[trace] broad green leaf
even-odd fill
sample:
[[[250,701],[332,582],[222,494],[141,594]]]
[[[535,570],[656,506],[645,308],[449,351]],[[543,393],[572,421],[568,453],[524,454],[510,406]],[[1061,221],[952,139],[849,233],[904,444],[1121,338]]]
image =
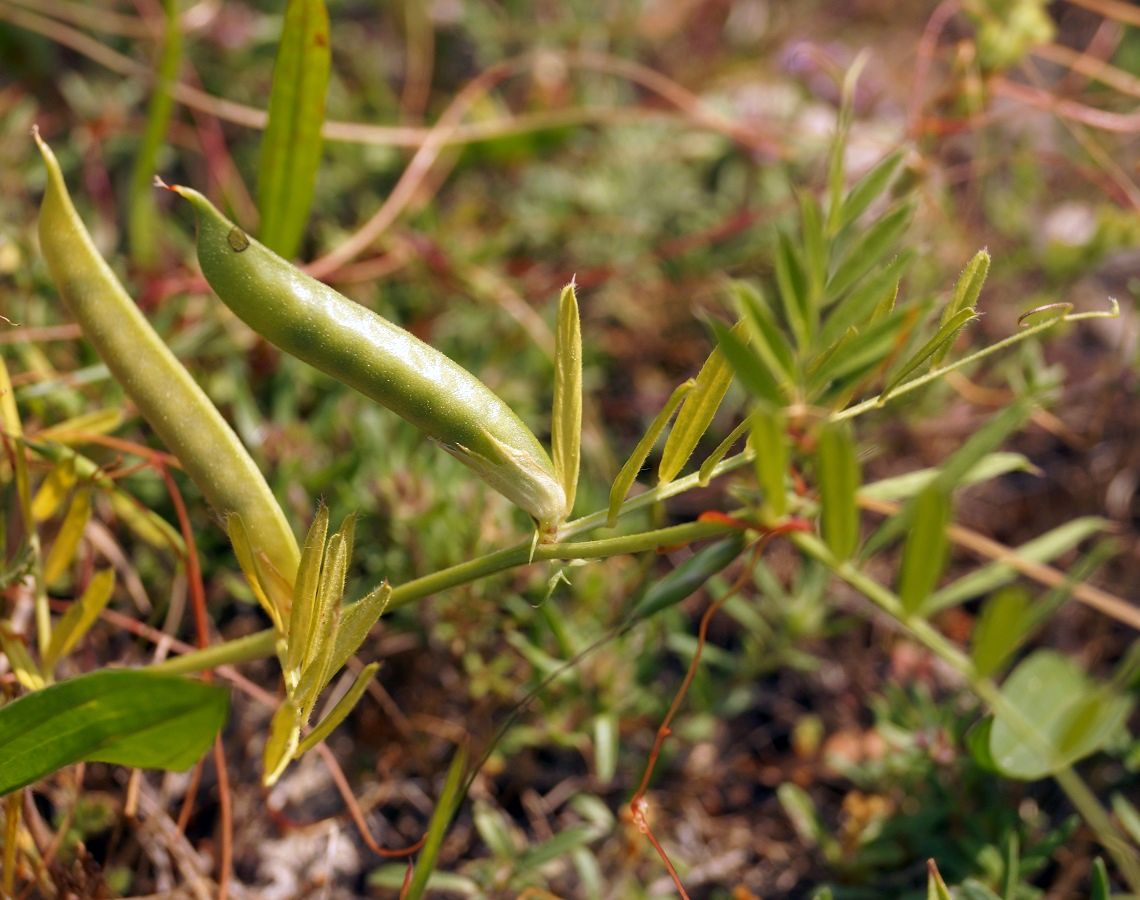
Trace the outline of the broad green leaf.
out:
[[[862,233],[848,248],[839,263],[826,288],[828,297],[838,297],[851,288],[870,271],[882,265],[887,257],[893,254],[894,245],[906,230],[913,208],[908,203],[889,212]]]
[[[294,758],[298,758],[328,737],[332,732],[353,710],[379,668],[379,663],[373,662],[363,668],[349,689],[333,708],[310,733],[303,738],[293,754]]]
[[[658,478],[661,483],[671,482],[680,472],[711,424],[732,382],[733,370],[725,358],[723,350],[718,345],[711,353],[696,377],[693,388],[686,395],[665,443],[659,467]],[[731,331],[743,340],[746,331],[745,322],[738,322]]]
[[[751,349],[743,338],[719,321],[713,320],[710,324],[716,336],[720,349],[745,388],[750,394],[775,406],[783,406],[781,390],[772,372],[759,354]]]
[[[80,598],[73,603],[53,628],[51,638],[44,659],[44,667],[48,670],[52,669],[58,661],[67,655],[75,645],[88,631],[110,599],[115,585],[115,574],[113,569],[103,569],[95,573]]]
[[[53,516],[60,508],[77,481],[74,456],[69,456],[51,468],[34,495],[31,508],[33,519],[37,522],[43,522]]]
[[[940,325],[938,330],[921,348],[902,363],[889,378],[880,396],[880,401],[885,402],[894,390],[910,376],[926,364],[944,355],[960,331],[970,322],[978,318],[976,311],[971,308],[962,310]]]
[[[635,447],[631,455],[619,472],[612,485],[609,499],[608,524],[612,526],[616,521],[620,508],[657,440],[683,399],[694,386],[696,381],[689,379],[675,389],[665,404],[652,421],[647,431]]]
[[[749,326],[749,343],[756,351],[774,379],[785,393],[791,394],[795,363],[790,345],[772,315],[765,298],[757,288],[748,282],[736,281],[731,284],[739,314]]]
[[[467,749],[465,745],[457,748],[448,772],[444,786],[428,824],[423,847],[416,861],[414,875],[406,894],[406,900],[418,900],[423,896],[429,878],[434,870],[441,846],[448,827],[463,798],[463,782],[467,765]]]
[[[806,348],[811,338],[812,326],[809,310],[808,288],[801,258],[790,238],[782,230],[777,233],[777,245],[775,255],[775,273],[778,290],[786,318],[796,339],[797,345],[802,348]]]
[[[750,421],[751,428],[750,441],[755,454],[754,465],[760,487],[763,492],[765,510],[774,518],[783,517],[787,508],[787,480],[790,444],[787,432],[786,416],[782,410],[767,408],[761,405],[752,415]]]
[[[690,597],[716,575],[738,558],[744,547],[743,536],[733,535],[705,548],[679,565],[675,569],[648,588],[629,616],[629,621],[639,621],[650,617]]]
[[[860,481],[860,469],[849,424],[826,422],[821,428],[818,435],[817,461],[818,469],[818,485],[821,509],[821,530],[824,541],[835,556],[842,561],[851,557],[859,541],[859,517],[855,500]]]
[[[914,496],[938,477],[938,469],[926,468],[863,485],[860,491],[860,497],[883,501],[894,501],[907,499]],[[961,483],[967,485],[984,482],[1015,471],[1039,474],[1039,470],[1023,454],[1011,452],[995,452],[987,455],[971,468],[964,476]]]
[[[574,283],[564,287],[560,297],[555,342],[555,378],[552,423],[552,460],[556,477],[560,483],[566,496],[566,515],[571,514],[575,500],[579,475],[582,420],[582,342],[579,312]]]
[[[987,677],[995,673],[1023,642],[1033,622],[1028,591],[1018,587],[1009,587],[998,592],[988,599],[971,637],[971,655],[978,673]]]
[[[325,101],[330,69],[330,40],[328,16],[324,0],[289,0],[274,69],[267,127],[262,139],[257,191],[262,243],[287,259],[295,256],[304,232],[313,198],[322,145],[321,131],[325,114]]]
[[[303,722],[300,710],[290,699],[286,698],[277,709],[271,721],[263,752],[262,769],[262,782],[264,786],[272,788],[296,754],[300,738],[300,732]]]
[[[924,608],[924,613],[928,615],[993,591],[1017,579],[1020,575],[1009,563],[993,562],[981,568],[975,569],[932,595]],[[1026,561],[1041,564],[1050,562],[1108,526],[1108,521],[1097,517],[1082,517],[1066,523],[1014,549],[1014,555]]]
[[[985,249],[978,251],[966,266],[959,277],[950,301],[945,308],[939,326],[945,326],[965,309],[975,308],[990,267],[990,256]],[[932,366],[937,366],[945,356],[951,344],[948,342],[935,352],[931,360]]]
[[[1002,694],[1006,703],[1016,711],[1016,715],[1006,716],[996,712],[990,736],[990,750],[997,766],[1008,777],[1029,781],[1046,777],[1099,750],[1126,723],[1133,702],[1092,681],[1076,662],[1052,650],[1038,650],[1019,664],[1002,686]]]
[[[892,180],[904,156],[904,151],[899,150],[887,156],[859,179],[852,187],[842,204],[842,213],[835,226],[831,230],[832,234],[836,234],[857,219],[877,199],[882,195]]]
[[[898,594],[904,610],[908,615],[916,613],[933,590],[947,565],[949,543],[946,530],[950,517],[950,498],[948,493],[935,481],[915,497],[912,519],[903,552],[898,585]]]
[[[74,492],[67,512],[46,559],[43,570],[44,583],[50,585],[64,575],[74,560],[84,531],[91,514],[91,486],[86,484],[78,487]]]
[[[225,720],[229,704],[229,693],[221,687],[179,677],[124,669],[111,669],[88,674],[30,693],[0,708],[0,796],[36,781],[65,766],[82,761],[96,761],[140,768],[185,770],[209,748]]]
[[[749,432],[750,424],[746,418],[734,428],[709,455],[702,463],[698,471],[698,482],[702,487],[707,486],[712,477],[714,469],[725,457],[734,445]]]
[[[182,53],[181,24],[177,0],[163,0],[165,23],[161,54],[147,116],[146,126],[132,172],[128,192],[128,238],[132,257],[137,264],[150,269],[156,262],[157,207],[153,182],[158,162],[158,156],[166,136],[173,108],[172,90],[177,81]]]
[[[285,674],[290,690],[295,688],[315,637],[313,631],[317,616],[316,603],[322,563],[324,558],[329,519],[328,507],[322,502],[318,508],[305,540],[294,586],[286,644]]]
[[[339,625],[335,638],[333,653],[330,662],[330,672],[335,674],[360,647],[368,635],[372,627],[383,614],[387,607],[392,593],[392,587],[386,582],[357,602],[342,606]]]

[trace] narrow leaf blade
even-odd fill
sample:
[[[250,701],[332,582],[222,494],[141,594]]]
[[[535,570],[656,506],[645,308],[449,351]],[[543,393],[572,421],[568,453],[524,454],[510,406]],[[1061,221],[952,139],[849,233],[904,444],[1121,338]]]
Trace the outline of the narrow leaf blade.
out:
[[[924,489],[915,497],[911,525],[904,548],[899,579],[898,592],[904,610],[908,615],[917,612],[926,600],[944,571],[948,556],[949,543],[946,531],[950,516],[950,496],[936,481]]]
[[[582,418],[582,342],[579,310],[574,283],[564,287],[560,297],[555,342],[555,379],[552,421],[552,460],[556,477],[560,483],[566,496],[566,514],[570,515],[574,505],[579,477]]]
[[[332,732],[353,710],[379,668],[379,663],[373,662],[363,668],[349,689],[328,714],[312,731],[301,740],[294,753],[294,758],[298,758],[328,737]]]
[[[298,249],[313,199],[322,143],[321,131],[325,113],[325,101],[330,69],[330,44],[328,15],[324,0],[289,0],[281,39],[275,64],[267,127],[262,140],[257,194],[262,242],[283,257],[292,258]]]
[[[621,506],[648,456],[660,435],[678,407],[695,383],[692,378],[680,385],[674,390],[664,406],[653,419],[645,434],[635,447],[629,458],[620,470],[611,487],[608,515],[608,522],[611,526],[616,520]]]
[[[71,650],[90,628],[110,599],[115,585],[115,574],[113,569],[104,569],[95,573],[80,598],[74,602],[54,628],[44,659],[45,668],[50,669]]]
[[[45,584],[51,584],[63,575],[74,559],[82,536],[91,513],[91,489],[89,485],[83,485],[76,490],[52,547],[44,564],[43,575]]]
[[[859,538],[859,519],[855,500],[860,478],[859,467],[853,438],[848,423],[824,423],[819,433],[817,455],[822,537],[832,552],[840,560],[847,560],[856,548]]]
[[[732,382],[733,371],[719,346],[714,348],[696,377],[693,389],[686,395],[663,449],[658,475],[660,483],[670,483],[680,472],[711,424]],[[740,321],[731,331],[743,340],[746,324]]]

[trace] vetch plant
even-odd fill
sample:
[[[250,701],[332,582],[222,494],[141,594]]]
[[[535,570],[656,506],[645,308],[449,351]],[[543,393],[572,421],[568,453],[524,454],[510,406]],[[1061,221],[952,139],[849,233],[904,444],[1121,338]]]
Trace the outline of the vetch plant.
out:
[[[536,534],[397,585],[382,583],[355,602],[344,602],[357,522],[350,514],[330,536],[330,510],[320,502],[301,549],[266,481],[211,401],[153,331],[99,254],[70,202],[57,160],[36,134],[49,177],[40,218],[41,246],[50,274],[72,315],[131,400],[224,523],[236,560],[271,627],[260,633],[188,652],[141,670],[93,672],[53,684],[55,671],[81,643],[113,594],[113,578],[96,571],[62,618],[52,620],[46,585],[69,574],[95,492],[115,492],[114,483],[56,434],[25,437],[9,390],[2,410],[12,463],[5,471],[29,536],[25,574],[35,586],[35,649],[9,622],[0,623],[0,646],[26,695],[0,708],[0,791],[16,791],[73,762],[97,760],[142,767],[184,768],[210,744],[226,716],[226,692],[185,675],[275,655],[283,688],[263,745],[262,782],[268,786],[345,720],[380,669],[376,660],[362,666],[345,694],[314,724],[318,703],[336,674],[357,652],[368,655],[370,630],[385,611],[531,563],[577,562],[708,543],[662,579],[647,579],[610,632],[550,665],[549,681],[600,646],[731,574],[702,619],[685,680],[665,713],[632,806],[634,826],[651,840],[683,896],[686,864],[654,836],[647,793],[650,775],[698,666],[710,621],[722,603],[742,603],[751,583],[773,578],[758,558],[775,538],[790,542],[799,564],[847,583],[962,678],[984,707],[969,745],[977,760],[1012,779],[1054,778],[1094,832],[1125,883],[1140,891],[1140,859],[1126,832],[1130,806],[1121,798],[1111,815],[1072,767],[1125,731],[1139,659],[1135,652],[1121,661],[1111,681],[1096,682],[1071,660],[1046,649],[1014,658],[1044,620],[1022,596],[1003,592],[1015,571],[1050,583],[1049,609],[1077,591],[1076,582],[1046,565],[1102,526],[1090,520],[1047,535],[945,585],[951,550],[970,536],[953,522],[956,490],[1029,466],[1024,457],[999,451],[1050,391],[1048,380],[1027,369],[1017,398],[934,468],[865,484],[858,422],[957,371],[1060,325],[1117,312],[1074,313],[1068,306],[1035,307],[1015,335],[961,357],[953,354],[957,335],[976,319],[991,257],[981,249],[970,259],[947,299],[909,295],[903,279],[915,253],[901,247],[914,207],[904,190],[893,196],[904,153],[891,153],[848,189],[842,171],[851,102],[843,108],[822,198],[801,190],[795,223],[775,236],[770,283],[735,281],[728,288],[730,321],[709,318],[715,345],[694,377],[677,383],[612,481],[604,507],[571,519],[580,486],[583,426],[582,325],[574,282],[560,292],[555,318],[551,455],[513,409],[459,363],[290,264],[303,229],[317,163],[328,47],[323,5],[293,3],[287,16],[261,176],[262,214],[288,220],[259,243],[192,187],[172,187],[196,212],[198,263],[213,290],[254,332],[409,421],[532,517]],[[475,773],[460,745],[403,894],[416,898],[427,891],[447,830]],[[588,823],[567,828],[513,862],[506,880],[514,887],[543,882],[529,871],[605,837],[611,820],[593,810]],[[678,525],[640,526],[634,514],[736,473],[723,506]],[[932,614],[981,595],[987,599],[969,647],[960,647],[930,623]],[[499,857],[508,858],[513,847],[487,806],[475,809],[476,828]],[[55,514],[69,491],[73,499],[44,562],[35,527]],[[304,96],[309,118],[281,124],[298,106],[279,100],[286,81]],[[699,449],[725,411],[736,423],[702,459]],[[665,438],[653,485],[634,492],[656,445]],[[193,536],[187,523],[167,544],[193,560]],[[31,457],[54,463],[35,493],[26,462]],[[305,84],[299,46],[325,56]],[[598,746],[616,743],[614,720],[599,717]],[[11,883],[17,842],[5,840],[5,877]],[[281,194],[293,177],[306,184],[295,205]],[[20,805],[8,802],[8,836],[20,830]],[[802,811],[802,798],[785,787],[785,806]],[[613,760],[597,767],[613,779]],[[619,525],[626,530],[583,537]]]

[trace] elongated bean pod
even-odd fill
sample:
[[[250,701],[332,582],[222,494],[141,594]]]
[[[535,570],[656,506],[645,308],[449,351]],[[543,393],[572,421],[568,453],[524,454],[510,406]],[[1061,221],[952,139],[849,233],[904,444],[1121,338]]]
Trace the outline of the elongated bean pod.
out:
[[[293,581],[300,556],[296,540],[261,472],[208,397],[151,327],[95,247],[71,201],[54,153],[34,132],[48,175],[38,226],[41,249],[53,281],[84,334],[138,410],[180,462],[208,501],[223,516],[239,514],[254,547],[263,552],[285,580]]]
[[[373,399],[418,427],[535,519],[544,535],[552,534],[565,516],[566,497],[544,447],[510,407],[467,370],[414,336],[306,274],[252,238],[222,214],[201,193],[182,186],[170,188],[192,203],[197,215],[197,250],[203,275],[220,298],[245,323],[276,346]]]

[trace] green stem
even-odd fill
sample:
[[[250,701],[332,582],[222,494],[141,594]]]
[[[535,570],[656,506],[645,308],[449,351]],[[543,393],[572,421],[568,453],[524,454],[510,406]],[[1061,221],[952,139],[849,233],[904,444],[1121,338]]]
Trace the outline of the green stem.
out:
[[[226,665],[231,665],[268,657],[275,654],[277,639],[275,629],[268,629],[254,634],[186,653],[146,667],[147,671],[177,675],[194,673]]]
[[[724,534],[733,530],[732,526],[716,522],[692,522],[681,525],[630,535],[593,541],[565,542],[536,545],[532,551],[529,541],[501,551],[424,576],[394,588],[389,603],[389,609],[397,608],[425,597],[531,561],[568,559],[594,559],[642,552],[669,546],[680,545]]]
[[[635,553],[694,542],[734,531],[733,526],[717,522],[692,522],[657,530],[600,540],[563,542],[533,546],[529,541],[419,578],[394,588],[388,604],[389,610],[457,586],[473,582],[492,574],[534,561],[566,559],[595,559]],[[276,652],[277,636],[272,628],[249,636],[187,653],[148,667],[148,670],[173,674],[185,674],[271,656]]]

